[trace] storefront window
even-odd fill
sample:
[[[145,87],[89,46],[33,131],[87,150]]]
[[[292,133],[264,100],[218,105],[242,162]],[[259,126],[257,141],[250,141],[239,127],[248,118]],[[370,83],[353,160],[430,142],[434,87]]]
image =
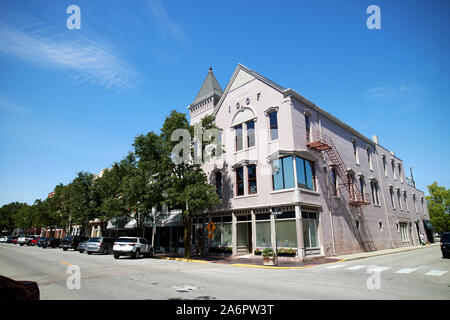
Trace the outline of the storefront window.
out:
[[[256,246],[259,247],[272,247],[271,242],[271,230],[270,221],[260,221],[256,222]]]
[[[296,224],[295,220],[282,220],[276,222],[276,229],[277,247],[297,248],[297,239]]]
[[[222,234],[222,246],[231,246],[232,244],[232,224],[230,223],[223,223],[221,232]]]
[[[237,246],[243,246],[247,247],[248,245],[248,223],[237,223]]]
[[[304,244],[305,248],[315,248],[319,246],[318,242],[317,233],[317,227],[316,214],[314,213],[303,212],[302,214],[303,228]]]
[[[211,246],[214,247],[219,246],[221,245],[222,227],[221,223],[219,222],[214,222],[215,226],[215,229],[213,233],[214,237],[214,238],[211,239]]]

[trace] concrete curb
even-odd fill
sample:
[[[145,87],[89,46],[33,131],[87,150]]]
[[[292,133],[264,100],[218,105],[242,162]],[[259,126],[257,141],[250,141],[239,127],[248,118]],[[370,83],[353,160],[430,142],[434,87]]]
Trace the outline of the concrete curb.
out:
[[[337,261],[320,264],[313,264],[301,266],[291,267],[268,266],[237,263],[232,263],[226,264],[228,263],[223,263],[220,265],[227,265],[237,267],[259,268],[262,269],[284,269],[282,270],[291,269],[302,269],[321,265],[326,264],[331,264],[338,263],[346,261],[345,259],[340,259],[342,260]],[[215,262],[203,260],[199,260],[182,258],[171,257],[157,256],[153,256],[153,258],[160,259],[176,261],[190,262],[205,263],[215,263]]]
[[[188,259],[184,258],[168,257],[158,256],[154,256],[151,258],[161,259],[177,261],[191,262],[204,263],[212,263],[209,261],[202,260]]]
[[[417,246],[411,247],[401,248],[401,250],[394,249],[390,249],[387,251],[381,250],[368,253],[364,253],[351,255],[345,255],[337,256],[334,258],[338,259],[342,259],[346,261],[349,261],[362,259],[379,256],[398,253],[416,250],[424,249],[437,246],[441,245],[439,243],[435,243],[428,246]]]

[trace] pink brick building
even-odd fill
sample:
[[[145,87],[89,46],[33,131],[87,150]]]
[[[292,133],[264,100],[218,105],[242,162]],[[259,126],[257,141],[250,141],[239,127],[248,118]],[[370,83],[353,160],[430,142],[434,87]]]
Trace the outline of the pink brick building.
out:
[[[419,245],[419,234],[429,235],[429,218],[424,193],[416,189],[413,182],[405,176],[403,161],[392,152],[380,145],[377,137],[368,138],[291,89],[284,88],[259,74],[239,64],[227,85],[223,90],[210,70],[194,102],[188,107],[192,123],[196,123],[206,115],[213,115],[217,126],[221,129],[221,140],[226,152],[202,165],[204,170],[220,196],[222,203],[213,211],[202,213],[194,220],[193,233],[193,243],[203,243],[203,249],[210,247],[231,247],[233,254],[255,253],[265,247],[295,250],[297,258],[320,256],[329,256],[407,246]],[[216,226],[213,240],[208,240],[206,226],[212,220]]]

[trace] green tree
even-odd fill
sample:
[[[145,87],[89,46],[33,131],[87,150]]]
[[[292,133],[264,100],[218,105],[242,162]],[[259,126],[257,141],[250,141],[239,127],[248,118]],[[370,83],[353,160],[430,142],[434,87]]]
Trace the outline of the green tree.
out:
[[[14,213],[13,217],[16,228],[29,229],[36,225],[37,219],[35,207],[24,204],[18,211]]]
[[[82,226],[83,232],[85,234],[90,220],[94,220],[98,211],[97,204],[95,200],[92,186],[94,179],[94,174],[87,172],[78,172],[76,178],[67,186],[68,188],[66,195],[68,199],[66,204],[71,221]]]
[[[7,232],[5,233],[10,234],[14,231],[15,225],[14,216],[20,209],[22,207],[26,204],[24,203],[17,202],[14,202],[3,205],[0,209],[0,232]]]
[[[61,218],[58,212],[54,208],[52,203],[47,199],[43,200],[37,199],[32,206],[35,215],[35,219],[34,226],[37,226],[45,228],[49,228],[51,231],[51,236],[54,236],[54,229],[60,226],[61,222]]]
[[[124,218],[127,214],[125,203],[121,194],[121,187],[123,179],[128,172],[124,168],[126,165],[126,160],[124,160],[119,163],[114,163],[111,168],[104,170],[102,176],[94,180],[92,187],[94,196],[94,201],[96,201],[96,209],[97,215],[96,215],[100,222],[101,233],[104,235],[106,231],[108,221],[113,219]]]
[[[172,141],[172,133],[178,129],[183,129],[189,132],[192,138],[195,130],[194,126],[190,126],[184,113],[179,113],[173,110],[168,118],[167,117],[161,130],[161,135],[165,157],[162,163],[166,173],[165,179],[165,189],[167,193],[167,197],[166,202],[172,207],[180,208],[183,214],[182,215],[184,234],[184,254],[187,259],[191,256],[191,236],[192,216],[202,210],[211,209],[220,202],[213,186],[207,183],[207,178],[200,165],[190,161],[184,161],[178,164],[173,161],[180,154],[174,154],[172,150],[180,141]],[[213,127],[212,121],[207,119],[211,128]],[[201,128],[201,130],[205,130],[209,128]],[[192,155],[193,150],[189,149]]]
[[[446,232],[450,231],[450,190],[438,185],[436,181],[434,183],[428,186],[428,191],[430,195],[426,197],[428,207],[429,215],[430,213],[431,222],[435,228],[435,232],[439,233]]]

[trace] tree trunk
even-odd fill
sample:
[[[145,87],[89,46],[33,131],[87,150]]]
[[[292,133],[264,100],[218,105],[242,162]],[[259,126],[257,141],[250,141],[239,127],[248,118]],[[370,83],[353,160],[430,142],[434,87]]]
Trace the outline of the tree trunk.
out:
[[[183,216],[184,239],[184,257],[186,258],[190,258],[191,254],[191,218],[189,214],[186,215],[188,216]]]

